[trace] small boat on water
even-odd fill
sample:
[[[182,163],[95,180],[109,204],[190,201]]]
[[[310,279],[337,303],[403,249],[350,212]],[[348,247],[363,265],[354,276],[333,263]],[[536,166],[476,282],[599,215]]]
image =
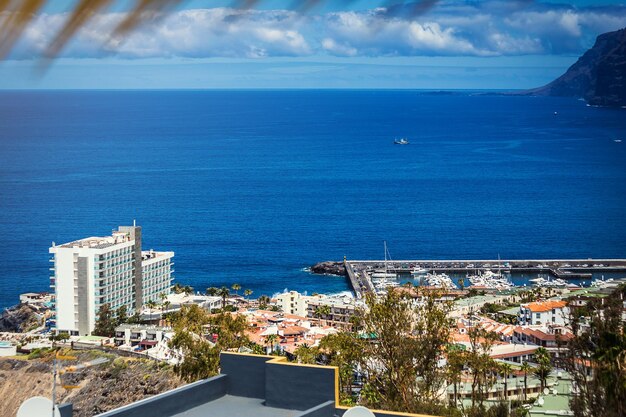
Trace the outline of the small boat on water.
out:
[[[415,266],[410,272],[411,275],[413,276],[417,276],[426,274],[430,271],[428,269]]]
[[[394,144],[399,145],[408,145],[410,143],[407,138],[403,138],[399,139],[395,139],[394,141]]]
[[[614,139],[614,142],[619,143],[623,142],[622,141],[621,139]]]

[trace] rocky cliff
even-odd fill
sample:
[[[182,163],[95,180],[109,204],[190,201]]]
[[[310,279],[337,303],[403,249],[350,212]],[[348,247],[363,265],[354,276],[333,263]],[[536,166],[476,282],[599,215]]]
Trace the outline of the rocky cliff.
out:
[[[567,72],[546,86],[525,92],[532,95],[568,96],[584,98],[590,105],[611,106],[626,106],[626,28],[617,31],[605,33],[597,37],[595,44],[570,67]]]
[[[89,417],[177,387],[183,384],[170,368],[148,360],[123,358],[95,351],[70,353],[77,356],[80,362],[102,357],[110,359],[108,363],[74,373],[62,374],[61,379],[62,384],[78,386],[72,390],[58,388],[58,399],[60,403],[69,402],[73,403],[75,417]],[[23,359],[0,359],[0,416],[14,416],[22,402],[32,396],[42,396],[50,398],[52,390],[52,355],[45,355],[39,358],[29,360]]]
[[[0,332],[25,332],[42,324],[42,321],[45,313],[46,312],[39,308],[28,304],[19,304],[9,308],[0,314]]]
[[[330,275],[346,276],[347,273],[343,262],[324,261],[326,262],[321,262],[314,265],[310,267],[311,273]]]

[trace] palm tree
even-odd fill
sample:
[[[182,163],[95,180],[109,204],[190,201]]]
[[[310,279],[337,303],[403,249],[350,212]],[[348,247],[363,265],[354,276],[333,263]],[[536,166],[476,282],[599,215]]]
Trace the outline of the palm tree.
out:
[[[453,386],[453,403],[454,407],[457,407],[458,395],[458,386],[461,381],[462,374],[465,363],[465,352],[458,348],[452,345],[448,353],[448,358],[447,375],[449,382],[452,382]]]
[[[465,285],[465,281],[463,277],[462,277],[458,279],[458,285],[461,291],[464,290]]]
[[[330,315],[331,314],[331,310],[330,306],[326,305],[322,305],[316,307],[314,315],[318,318],[318,322],[321,323],[321,317],[324,317],[326,322],[326,317]]]
[[[183,287],[183,292],[188,296],[192,294],[193,294],[194,290],[192,286],[186,285],[188,286]]]
[[[145,304],[145,305],[149,308],[151,313],[154,308],[156,308],[157,304],[156,302],[151,299]]]
[[[242,289],[241,288],[241,285],[236,283],[232,285],[232,289],[234,290],[236,295],[238,295],[238,290]]]
[[[171,302],[167,300],[165,302],[164,300],[163,307],[165,311],[168,311],[169,309],[170,304],[171,306]],[[167,315],[166,317],[166,324],[167,322]]]
[[[164,312],[164,302],[165,302],[167,298],[167,294],[163,292],[158,295],[161,301],[160,305],[161,307],[161,317],[163,316]]]
[[[552,366],[549,353],[544,347],[540,347],[534,352],[535,359],[538,365],[535,369],[534,372],[540,381],[541,385],[541,391],[543,391],[546,385],[547,379],[552,370]]]
[[[527,398],[527,380],[528,372],[533,368],[528,364],[525,360],[521,366],[521,371],[524,372],[524,399],[526,402]]]
[[[276,334],[271,334],[267,336],[265,341],[269,348],[268,354],[269,352],[269,354],[273,353],[275,344],[278,339],[278,335]]]
[[[224,309],[226,305],[226,299],[229,297],[230,293],[229,289],[227,287],[223,286],[218,291],[218,295],[222,297],[222,309]]]
[[[267,304],[271,301],[269,296],[265,295],[262,295],[258,298],[259,308],[263,310],[263,309],[267,308]]]
[[[502,363],[499,368],[500,368],[500,372],[502,372],[504,377],[504,399],[507,400],[508,398],[508,377],[513,371],[513,367],[508,363]]]
[[[219,290],[218,288],[214,287],[210,287],[206,289],[206,295],[211,296],[215,296],[218,294]]]
[[[249,304],[249,297],[253,292],[253,291],[249,289],[245,289],[244,292],[244,296],[247,297],[247,300]]]

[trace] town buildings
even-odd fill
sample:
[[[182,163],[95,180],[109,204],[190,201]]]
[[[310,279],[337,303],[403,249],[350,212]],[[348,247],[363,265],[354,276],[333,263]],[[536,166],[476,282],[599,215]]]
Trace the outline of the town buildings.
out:
[[[164,339],[168,333],[172,333],[172,329],[168,327],[139,324],[121,324],[115,328],[114,342],[117,347],[122,346],[133,348],[137,347],[142,350],[149,349],[155,346]]]
[[[312,321],[322,322],[330,326],[337,327],[343,327],[350,326],[350,318],[354,315],[359,304],[356,299],[348,296],[330,295],[315,295],[309,296],[301,294],[295,291],[290,291],[279,294],[274,297],[275,303],[284,314],[306,317]]]
[[[72,335],[85,335],[93,332],[99,309],[107,303],[113,311],[125,306],[129,315],[138,310],[148,301],[159,301],[159,294],[169,294],[172,281],[174,252],[141,251],[142,238],[141,227],[135,226],[121,226],[108,237],[90,237],[59,245],[54,244],[49,248],[51,267],[50,286],[54,294],[55,328],[57,332],[66,332]]]

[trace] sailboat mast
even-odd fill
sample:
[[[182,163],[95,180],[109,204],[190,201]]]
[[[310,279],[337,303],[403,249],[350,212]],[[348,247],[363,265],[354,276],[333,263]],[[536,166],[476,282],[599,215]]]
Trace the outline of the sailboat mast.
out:
[[[385,277],[386,279],[387,270],[388,272],[387,265],[387,250],[386,241],[384,241],[384,266]]]

